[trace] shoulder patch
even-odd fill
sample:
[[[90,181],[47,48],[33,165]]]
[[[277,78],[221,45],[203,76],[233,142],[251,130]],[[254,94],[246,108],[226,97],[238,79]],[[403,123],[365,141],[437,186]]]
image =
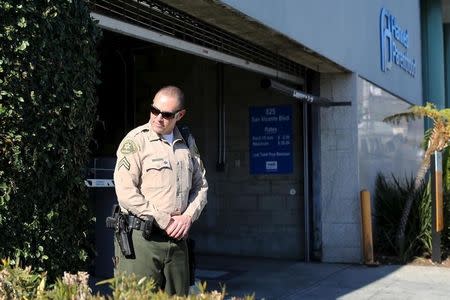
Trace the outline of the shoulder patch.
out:
[[[130,168],[130,164],[126,157],[124,157],[119,161],[117,169],[118,169],[119,171],[122,166],[126,168],[129,172]]]
[[[138,151],[138,148],[135,142],[129,139],[128,139],[126,140],[125,140],[121,149],[120,150],[121,153],[125,155],[132,154]]]

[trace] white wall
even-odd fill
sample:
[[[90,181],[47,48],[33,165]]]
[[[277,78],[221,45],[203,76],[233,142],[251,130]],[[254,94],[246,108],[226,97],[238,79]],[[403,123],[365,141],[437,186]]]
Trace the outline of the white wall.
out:
[[[344,74],[342,75],[322,75],[320,88],[324,96],[352,102],[352,106],[342,106],[326,108],[322,108],[320,112],[321,146],[320,178],[314,180],[320,180],[322,241],[322,262],[361,262],[361,233],[358,166],[357,127],[357,74]]]
[[[320,180],[320,198],[322,245],[322,262],[361,262],[362,258],[360,203],[359,194],[362,189],[369,189],[373,197],[376,174],[380,171],[388,177],[392,174],[402,179],[415,175],[421,160],[422,151],[420,146],[423,136],[423,121],[419,120],[409,123],[403,122],[398,125],[384,124],[383,119],[389,115],[407,110],[410,105],[385,91],[354,74],[322,74],[320,87],[322,95],[342,101],[352,101],[352,106],[321,108],[320,113],[320,176],[314,180]]]
[[[398,0],[394,1],[378,0],[363,1],[359,0],[316,0],[312,1],[302,0],[263,0],[253,1],[231,0],[221,0],[226,4],[271,28],[295,40],[309,48],[382,87],[386,90],[414,104],[422,104],[421,48],[420,31],[420,9],[419,0]],[[380,14],[383,7],[387,9],[396,17],[398,26],[408,30],[409,40],[407,52],[407,56],[416,60],[417,68],[415,78],[411,76],[397,66],[395,66],[387,73],[381,71],[380,29]],[[402,51],[407,50],[399,46]]]

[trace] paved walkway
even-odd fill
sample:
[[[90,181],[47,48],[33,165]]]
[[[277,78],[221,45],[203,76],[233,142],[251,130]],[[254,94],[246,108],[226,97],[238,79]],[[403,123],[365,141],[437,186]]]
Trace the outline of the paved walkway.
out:
[[[372,267],[361,265],[317,263],[306,263],[282,260],[256,259],[237,257],[197,256],[198,269],[196,275],[199,280],[208,282],[208,289],[219,289],[224,283],[229,296],[242,296],[254,293],[257,299],[390,299],[450,299],[450,268],[434,266],[402,266],[396,265]]]

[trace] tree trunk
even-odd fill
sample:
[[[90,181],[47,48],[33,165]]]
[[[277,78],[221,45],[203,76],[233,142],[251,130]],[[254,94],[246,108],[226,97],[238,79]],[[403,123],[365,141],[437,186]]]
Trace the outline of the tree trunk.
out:
[[[426,173],[427,173],[430,166],[431,150],[429,154],[427,150],[416,176],[413,189],[407,196],[406,202],[400,219],[399,226],[396,237],[397,241],[397,245],[399,249],[401,256],[405,250],[405,235],[406,227],[407,223],[414,199],[414,195],[417,190],[425,178]]]

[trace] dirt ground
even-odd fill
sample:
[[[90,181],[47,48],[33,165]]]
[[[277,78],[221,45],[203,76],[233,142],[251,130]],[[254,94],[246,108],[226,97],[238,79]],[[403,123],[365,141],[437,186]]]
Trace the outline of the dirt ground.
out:
[[[447,258],[440,263],[436,263],[431,260],[431,258],[418,257],[409,263],[407,263],[412,265],[429,266],[446,267],[450,268],[450,258]]]
[[[425,256],[427,257],[416,257],[410,261],[405,263],[409,265],[428,266],[445,267],[450,268],[450,257],[446,257],[444,260],[443,258],[441,263],[432,262],[431,257]],[[405,264],[398,259],[399,258],[387,256],[376,256],[375,261],[379,264],[391,265],[392,264]]]

